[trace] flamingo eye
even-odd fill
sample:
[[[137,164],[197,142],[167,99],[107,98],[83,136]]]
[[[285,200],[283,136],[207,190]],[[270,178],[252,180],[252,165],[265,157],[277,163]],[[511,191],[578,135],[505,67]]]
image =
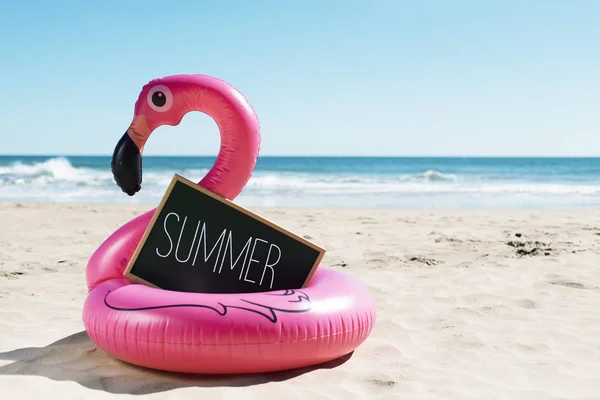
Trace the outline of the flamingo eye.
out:
[[[148,105],[155,111],[159,112],[163,112],[167,111],[171,108],[173,100],[172,94],[170,90],[167,86],[163,85],[157,85],[152,88],[148,93],[147,98]]]

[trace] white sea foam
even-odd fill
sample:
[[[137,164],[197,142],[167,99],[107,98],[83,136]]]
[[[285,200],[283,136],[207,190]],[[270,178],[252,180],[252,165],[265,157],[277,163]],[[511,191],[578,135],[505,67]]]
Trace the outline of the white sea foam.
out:
[[[547,203],[553,199],[561,203],[582,204],[600,204],[600,185],[594,182],[581,181],[576,184],[553,181],[516,179],[511,177],[443,173],[432,169],[419,172],[401,174],[387,173],[316,173],[261,170],[257,169],[239,198],[252,204],[286,205],[319,204],[344,205],[352,202],[363,205],[386,203],[390,205],[417,206],[433,200],[443,203],[470,204],[489,201],[537,204]],[[63,156],[36,163],[26,163],[19,161],[0,166],[0,200],[100,201],[115,202],[142,202],[157,203],[175,173],[197,182],[208,172],[208,168],[202,168],[178,170],[144,166],[142,191],[133,197],[124,195],[115,183],[109,166],[95,167],[75,167]]]

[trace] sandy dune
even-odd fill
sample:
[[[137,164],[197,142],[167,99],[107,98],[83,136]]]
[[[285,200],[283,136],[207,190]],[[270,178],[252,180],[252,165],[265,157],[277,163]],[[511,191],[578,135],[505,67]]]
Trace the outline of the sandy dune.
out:
[[[97,349],[84,332],[80,311],[86,295],[84,268],[91,253],[116,228],[148,207],[1,203],[0,212],[0,399],[99,399],[123,395],[138,398],[181,399],[477,399],[600,399],[600,267],[600,213],[594,210],[560,211],[436,211],[259,209],[255,211],[329,249],[323,265],[344,270],[366,282],[378,304],[378,321],[370,338],[350,356],[316,368],[273,374],[232,377],[184,376],[138,368],[113,359]]]

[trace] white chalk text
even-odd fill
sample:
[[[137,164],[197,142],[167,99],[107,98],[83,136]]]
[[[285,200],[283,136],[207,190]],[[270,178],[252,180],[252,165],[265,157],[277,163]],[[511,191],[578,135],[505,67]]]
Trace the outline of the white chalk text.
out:
[[[208,264],[213,257],[215,263],[211,263],[212,272],[220,274],[224,270],[234,271],[240,261],[238,280],[243,280],[247,282],[259,285],[267,285],[271,290],[275,276],[275,266],[281,259],[281,250],[279,246],[257,237],[244,238],[243,247],[238,253],[234,251],[234,236],[231,230],[223,229],[214,243],[209,244],[206,222],[201,221],[197,222],[192,240],[189,246],[182,244],[182,237],[191,236],[184,234],[188,220],[187,215],[182,219],[176,212],[170,212],[165,217],[163,224],[164,232],[167,236],[169,246],[166,252],[162,252],[156,247],[156,253],[159,257],[166,258],[172,256],[178,263],[188,263],[192,266],[196,266],[197,262]],[[267,247],[262,246],[269,246],[264,259],[257,259],[255,254],[264,254]],[[189,249],[187,253],[179,248]],[[173,237],[178,238],[175,245]],[[166,227],[169,223],[170,230]],[[259,275],[261,279],[257,281]]]

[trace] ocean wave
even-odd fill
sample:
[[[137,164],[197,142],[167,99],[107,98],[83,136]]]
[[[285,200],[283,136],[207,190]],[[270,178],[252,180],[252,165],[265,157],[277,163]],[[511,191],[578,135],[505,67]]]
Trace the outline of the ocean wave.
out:
[[[32,185],[39,186],[57,184],[66,184],[70,183],[79,186],[93,186],[114,185],[113,176],[109,165],[104,169],[84,167],[76,167],[72,165],[66,157],[55,157],[44,161],[27,164],[19,161],[6,165],[0,167],[0,185],[8,186],[11,185]],[[143,179],[145,183],[159,185],[168,185],[174,174],[167,171],[156,170],[149,168],[143,171]],[[193,175],[202,175],[209,171],[207,170],[184,170],[182,174]]]
[[[453,174],[446,174],[433,170],[428,170],[420,174],[412,175],[416,179],[420,179],[433,182],[440,181],[456,181],[457,176]]]
[[[75,182],[89,180],[94,175],[101,174],[101,172],[82,168],[74,168],[66,158],[58,157],[41,162],[30,164],[25,164],[19,161],[7,166],[0,166],[0,176],[3,180],[13,182],[18,184],[31,183],[48,183],[58,181]]]
[[[600,184],[593,182],[578,182],[528,181],[509,175],[504,179],[489,179],[484,175],[443,173],[432,168],[425,171],[400,174],[352,173],[346,172],[320,173],[256,170],[241,195],[256,198],[281,197],[331,197],[339,198],[351,196],[362,198],[369,196],[414,197],[419,196],[467,196],[471,198],[502,196],[535,196],[539,197],[550,196],[592,197],[600,195]],[[0,166],[0,199],[22,199],[75,200],[136,201],[141,198],[154,200],[162,197],[175,172],[197,183],[208,172],[209,168],[192,168],[177,170],[154,165],[144,166],[142,191],[133,198],[123,196],[114,181],[109,165],[97,165],[74,166],[66,157],[55,157],[46,160],[28,163],[18,161]]]
[[[66,157],[55,157],[44,161],[28,164],[18,161],[5,166],[0,165],[0,183],[7,185],[47,185],[59,183],[72,183],[81,186],[89,185],[94,186],[106,185],[114,183],[112,174],[108,166],[104,169],[85,167],[74,167]],[[333,174],[271,173],[255,171],[249,184],[258,187],[288,187],[293,188],[325,185],[378,184],[394,182],[453,182],[457,181],[457,176],[452,174],[446,174],[433,170],[428,170],[420,173],[396,175],[367,175]],[[193,181],[199,181],[209,170],[208,168],[198,169],[185,169],[181,171],[145,167],[143,171],[143,179],[146,184],[168,185],[175,172]]]
[[[354,194],[369,193],[412,194],[425,193],[429,194],[460,193],[506,193],[553,194],[574,194],[593,195],[600,194],[600,185],[581,185],[550,183],[520,182],[491,182],[461,181],[455,176],[445,176],[432,179],[427,177],[433,175],[428,173],[416,174],[401,177],[373,176],[362,177],[350,176],[328,176],[261,174],[254,174],[247,185],[244,191],[272,193],[292,192],[296,193],[309,192],[315,194]]]

